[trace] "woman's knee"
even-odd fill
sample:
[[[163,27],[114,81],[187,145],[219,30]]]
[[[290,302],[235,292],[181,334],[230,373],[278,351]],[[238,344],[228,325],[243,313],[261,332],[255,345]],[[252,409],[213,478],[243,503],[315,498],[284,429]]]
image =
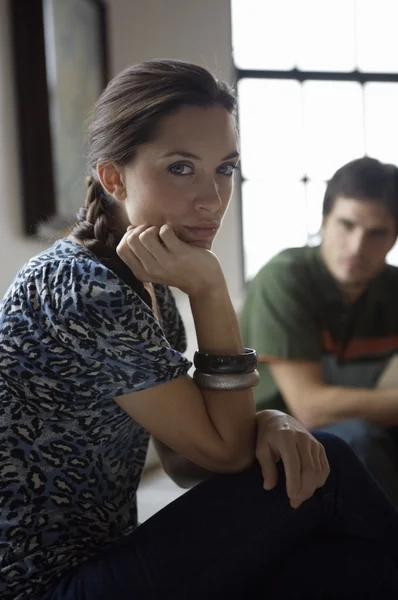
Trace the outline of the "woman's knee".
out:
[[[324,446],[328,460],[331,465],[334,463],[343,464],[350,464],[353,462],[358,463],[358,459],[354,451],[348,443],[337,435],[331,433],[321,432],[314,432],[313,434],[316,439]]]
[[[341,438],[336,434],[320,431],[311,432],[311,434],[324,446],[327,453],[329,449],[334,451],[343,453],[348,452],[350,448],[346,441]]]
[[[386,429],[365,421],[357,419],[349,419],[336,424],[321,430],[317,430],[314,435],[321,433],[327,433],[335,435],[346,442],[355,452],[361,451],[372,445],[382,443],[390,438],[391,436]]]

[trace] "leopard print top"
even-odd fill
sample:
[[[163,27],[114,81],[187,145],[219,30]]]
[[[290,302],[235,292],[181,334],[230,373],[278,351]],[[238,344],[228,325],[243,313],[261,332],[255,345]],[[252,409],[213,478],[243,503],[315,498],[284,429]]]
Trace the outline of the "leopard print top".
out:
[[[133,530],[137,526],[136,493],[147,451],[148,433],[113,402],[115,396],[145,389],[186,374],[192,364],[180,354],[185,350],[185,332],[171,292],[166,286],[155,286],[162,328],[150,308],[129,286],[85,248],[67,239],[62,239],[26,264],[9,289],[0,306],[0,595],[3,600],[32,600],[46,591],[66,572]]]

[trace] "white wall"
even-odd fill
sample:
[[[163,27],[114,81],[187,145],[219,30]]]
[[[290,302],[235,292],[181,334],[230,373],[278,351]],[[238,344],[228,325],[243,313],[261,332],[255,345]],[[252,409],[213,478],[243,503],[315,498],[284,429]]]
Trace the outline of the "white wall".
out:
[[[110,76],[114,75],[128,65],[147,59],[162,57],[175,58],[195,62],[207,67],[219,77],[232,82],[233,68],[231,56],[230,0],[108,0],[108,17],[110,52]],[[42,244],[24,237],[22,233],[22,206],[16,130],[10,33],[9,29],[8,0],[0,0],[0,253],[0,297],[4,293],[16,272],[28,258],[43,248]],[[232,298],[239,299],[242,287],[240,216],[238,201],[234,198],[225,219],[223,227],[216,241],[214,249],[224,268]]]

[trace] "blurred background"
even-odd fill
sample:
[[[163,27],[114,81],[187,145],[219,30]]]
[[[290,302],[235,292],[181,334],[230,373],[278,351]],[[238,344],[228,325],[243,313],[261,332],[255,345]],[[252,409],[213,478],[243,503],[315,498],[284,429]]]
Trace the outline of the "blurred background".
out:
[[[349,160],[366,154],[398,165],[398,0],[104,0],[0,0],[0,297],[4,294],[16,273],[29,258],[50,244],[57,231],[73,220],[73,214],[84,199],[84,123],[92,105],[107,80],[131,64],[158,57],[176,58],[200,64],[237,87],[242,157],[233,198],[214,248],[222,263],[235,307],[239,309],[247,281],[277,252],[286,247],[317,243],[325,183],[337,168]],[[147,516],[178,493],[165,485],[164,498],[159,487],[154,506],[152,488],[148,489],[144,504],[149,507]],[[185,296],[176,294],[188,329],[189,356],[197,346]],[[398,251],[396,246],[389,255],[389,262],[398,265]]]
[[[240,115],[243,184],[242,189],[243,241],[246,278],[251,278],[268,259],[283,248],[316,242],[321,222],[321,210],[325,183],[341,165],[365,154],[385,162],[398,163],[398,37],[395,32],[398,19],[398,3],[394,0],[277,0],[232,0],[232,37],[233,59],[237,74]],[[388,258],[390,262],[397,264],[398,254],[396,247]]]

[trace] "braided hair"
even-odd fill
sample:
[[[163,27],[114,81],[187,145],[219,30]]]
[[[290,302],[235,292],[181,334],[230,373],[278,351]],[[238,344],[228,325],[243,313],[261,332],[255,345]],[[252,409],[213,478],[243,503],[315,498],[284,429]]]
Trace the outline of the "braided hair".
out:
[[[154,298],[151,284],[147,285],[140,281],[119,257],[116,252],[116,248],[122,237],[121,233],[108,224],[114,213],[114,201],[104,190],[100,182],[91,176],[86,178],[87,190],[85,205],[78,211],[76,223],[71,233],[77,239],[83,242],[85,246],[97,256],[101,262],[115,273],[141,297],[149,306],[154,307]]]

